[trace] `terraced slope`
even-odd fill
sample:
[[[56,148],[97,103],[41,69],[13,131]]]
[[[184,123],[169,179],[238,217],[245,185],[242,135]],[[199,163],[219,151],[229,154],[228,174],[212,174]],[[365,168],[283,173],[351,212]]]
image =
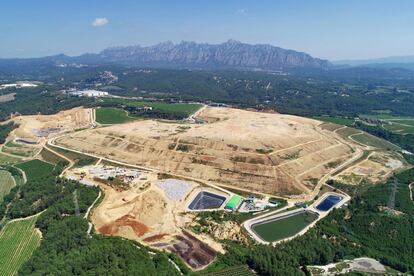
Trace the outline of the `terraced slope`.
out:
[[[320,128],[320,121],[294,116],[269,113],[262,113],[226,108],[218,108],[208,107],[199,114],[199,119],[204,120],[206,124],[184,124],[168,123],[151,120],[141,121],[73,133],[55,140],[58,145],[129,163],[156,169],[162,171],[214,182],[224,186],[234,186],[238,188],[270,194],[293,195],[308,193],[316,186],[317,180],[342,163],[352,155],[352,148],[333,132]]]

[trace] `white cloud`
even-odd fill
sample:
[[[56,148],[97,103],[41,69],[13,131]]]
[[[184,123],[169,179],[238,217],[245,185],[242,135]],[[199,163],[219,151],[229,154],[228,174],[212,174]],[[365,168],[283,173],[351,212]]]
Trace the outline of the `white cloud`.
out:
[[[109,20],[107,18],[103,17],[99,18],[94,18],[96,19],[92,22],[92,26],[95,27],[100,27],[105,25],[109,23]]]
[[[244,9],[238,9],[237,11],[236,9],[236,14],[242,14],[246,13],[246,10]]]

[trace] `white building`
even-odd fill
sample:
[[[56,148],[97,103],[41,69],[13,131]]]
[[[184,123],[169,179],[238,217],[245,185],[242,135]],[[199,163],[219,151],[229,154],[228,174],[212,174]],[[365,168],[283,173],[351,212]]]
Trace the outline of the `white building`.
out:
[[[22,88],[35,87],[39,86],[37,84],[30,82],[18,81],[20,82],[8,84],[4,84],[0,85],[0,89],[13,88],[11,87],[18,88]]]
[[[70,91],[69,93],[72,95],[78,96],[91,97],[99,97],[108,96],[109,94],[108,92],[95,90],[82,90],[80,91]]]

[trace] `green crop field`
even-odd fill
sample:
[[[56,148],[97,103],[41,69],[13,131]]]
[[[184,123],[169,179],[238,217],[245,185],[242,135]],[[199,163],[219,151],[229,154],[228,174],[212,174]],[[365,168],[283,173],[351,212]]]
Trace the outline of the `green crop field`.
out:
[[[312,118],[325,122],[332,123],[340,125],[352,125],[352,124],[355,120],[351,118],[339,117],[317,116]]]
[[[291,216],[262,223],[253,226],[252,228],[254,232],[264,240],[270,242],[277,241],[286,238],[290,237],[298,233],[307,226],[311,223],[317,219],[317,217],[315,214],[307,212],[303,212]]]
[[[374,147],[381,149],[388,150],[397,150],[401,149],[397,146],[387,141],[374,136],[367,133],[360,133],[362,134],[357,134],[353,136],[352,135],[352,139],[359,143],[369,146]]]
[[[22,147],[22,145],[20,144],[15,143],[12,141],[10,141],[6,143],[5,146],[8,147]]]
[[[96,109],[96,121],[101,124],[118,124],[125,123],[129,121],[133,120],[133,118],[129,117],[126,111],[116,108],[100,108]]]
[[[368,115],[362,115],[358,116],[362,118],[367,118],[380,119],[384,121],[382,124],[384,128],[390,131],[400,134],[414,134],[414,117],[408,117],[396,116],[388,114]]]
[[[54,168],[54,166],[49,163],[36,159],[21,163],[16,165],[16,166],[24,171],[26,175],[28,181],[30,180],[48,175]]]
[[[104,102],[108,102],[121,104],[128,107],[141,107],[141,108],[146,106],[151,107],[155,110],[169,112],[186,113],[188,117],[189,116],[201,108],[202,105],[198,104],[176,103],[153,102],[141,101],[134,101],[122,99],[105,99]]]
[[[403,120],[389,120],[389,123],[387,124],[383,124],[384,128],[390,131],[400,134],[414,134],[414,119],[413,121]]]
[[[60,161],[64,161],[66,160],[57,155],[45,148],[44,147],[40,153],[41,158],[47,162],[51,163],[56,164]]]
[[[5,154],[0,153],[0,165],[3,165],[16,163],[21,160],[19,158],[10,156]]]
[[[8,194],[10,191],[15,185],[16,184],[13,177],[10,172],[4,170],[0,170],[0,204],[2,201],[4,196]]]
[[[367,114],[360,114],[359,117],[362,118],[371,118],[375,119],[390,120],[411,120],[409,119],[414,120],[414,117],[398,116],[397,116],[390,114],[377,114],[373,115]]]
[[[16,275],[21,265],[29,259],[33,252],[40,244],[40,236],[34,227],[38,216],[35,216],[28,219],[17,220],[8,222],[0,232],[0,275]]]
[[[90,165],[97,162],[99,160],[95,158],[90,156],[71,151],[58,148],[54,148],[55,151],[65,156],[69,159],[73,160],[75,162],[75,166],[78,167],[87,166],[85,165]]]

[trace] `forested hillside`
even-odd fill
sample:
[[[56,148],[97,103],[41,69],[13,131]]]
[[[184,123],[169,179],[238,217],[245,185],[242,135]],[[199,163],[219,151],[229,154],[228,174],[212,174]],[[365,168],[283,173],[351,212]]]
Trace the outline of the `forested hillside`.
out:
[[[2,144],[6,141],[5,140],[11,131],[17,127],[13,122],[9,122],[11,123],[4,124],[0,124],[0,144]]]
[[[0,90],[0,94],[17,93],[15,102],[0,103],[0,119],[15,111],[28,115],[36,112],[51,113],[78,105],[88,105],[95,101],[85,98],[71,97],[59,91],[66,88],[88,89],[92,88],[106,91],[118,96],[141,97],[145,100],[172,101],[189,101],[216,102],[260,109],[275,109],[280,112],[309,116],[328,115],[355,116],[359,114],[386,112],[397,115],[414,116],[414,72],[399,70],[383,70],[368,68],[341,69],[325,71],[265,72],[239,71],[207,71],[130,68],[110,65],[91,67],[57,67],[53,65],[44,65],[30,69],[23,66],[17,67],[13,78],[23,77],[43,81],[48,85],[36,88],[17,90]]]

